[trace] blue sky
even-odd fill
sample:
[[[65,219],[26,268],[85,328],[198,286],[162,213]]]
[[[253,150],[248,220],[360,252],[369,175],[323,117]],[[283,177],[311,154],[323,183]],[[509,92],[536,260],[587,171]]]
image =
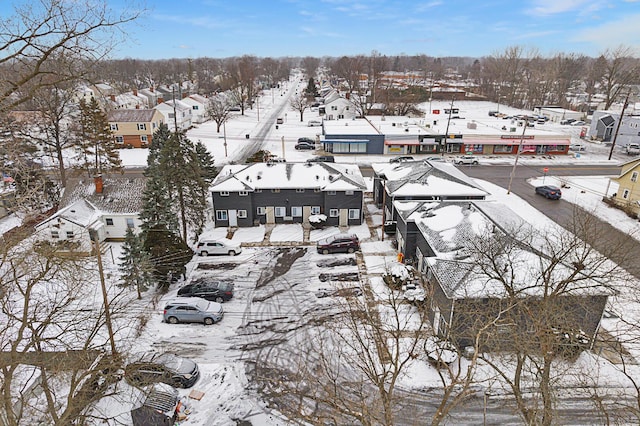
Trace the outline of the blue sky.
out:
[[[334,56],[368,54],[375,50],[384,55],[421,54],[432,56],[469,56],[476,57],[493,54],[514,45],[538,49],[542,55],[551,55],[558,52],[597,55],[605,49],[623,45],[632,47],[640,55],[640,0],[428,0],[424,1],[386,0],[146,0],[146,10],[136,23],[127,27],[129,41],[114,52],[114,58],[130,57],[146,59],[196,57],[225,57],[249,54],[261,57],[300,56]],[[130,0],[106,0],[113,10],[117,11],[129,4]],[[6,0],[0,0],[0,13],[6,18]]]

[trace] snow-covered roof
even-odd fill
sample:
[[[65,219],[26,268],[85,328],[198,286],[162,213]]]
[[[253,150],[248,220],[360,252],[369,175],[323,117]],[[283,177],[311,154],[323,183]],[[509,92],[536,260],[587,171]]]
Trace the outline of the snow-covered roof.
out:
[[[436,255],[428,260],[432,270],[447,297],[452,299],[488,297],[502,297],[507,293],[504,284],[487,276],[474,261],[469,243],[475,238],[495,233],[499,233],[516,238],[513,234],[514,230],[527,226],[519,216],[505,205],[491,201],[409,202],[397,201],[394,205],[402,217],[408,222],[413,222]],[[512,250],[509,254],[513,275],[513,282],[524,295],[540,295],[541,287],[536,285],[540,280],[540,257],[546,255],[536,249],[522,246],[518,249]],[[588,284],[583,280],[572,289],[580,294],[609,294],[610,292],[595,282]],[[558,266],[552,272],[559,276],[570,269],[569,266]]]
[[[338,191],[352,190],[357,191],[364,191],[367,187],[357,165],[351,164],[323,163],[255,163],[247,165],[228,165],[224,167],[214,181],[210,189],[215,192],[222,191],[234,192],[239,191],[252,191],[256,189],[313,189],[318,188],[325,191],[333,190]]]
[[[98,210],[104,213],[136,213],[140,211],[142,203],[142,195],[145,188],[146,178],[142,177],[134,178],[125,176],[121,177],[110,176],[103,178],[103,191],[99,195],[95,190],[95,184],[93,179],[73,180],[67,181],[67,188],[60,203],[61,208],[74,204],[78,200],[86,200]]]
[[[488,193],[452,164],[443,162],[414,161],[401,163],[378,163],[371,165],[377,175],[386,178],[386,190],[389,196],[461,196],[484,197]]]
[[[156,110],[152,109],[121,109],[109,111],[108,116],[108,122],[125,122],[146,123],[151,122],[154,114]]]

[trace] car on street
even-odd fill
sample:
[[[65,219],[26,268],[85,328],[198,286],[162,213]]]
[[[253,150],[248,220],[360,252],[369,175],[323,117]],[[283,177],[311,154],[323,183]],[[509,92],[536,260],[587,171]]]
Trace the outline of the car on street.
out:
[[[399,156],[397,157],[391,158],[389,161],[389,163],[401,163],[409,161],[414,161],[414,157],[410,156]]]
[[[574,143],[569,146],[569,150],[574,151],[586,151],[586,145],[578,143]]]
[[[466,164],[469,165],[475,165],[479,164],[477,157],[476,157],[469,155],[464,155],[455,158],[454,161],[455,164],[462,165]]]
[[[196,252],[199,256],[220,255],[227,255],[234,256],[240,254],[242,250],[241,246],[231,240],[224,238],[220,239],[212,240],[200,240],[197,244]]]
[[[299,142],[293,147],[297,150],[314,150],[315,148],[315,144],[306,142]]]
[[[124,374],[125,380],[131,384],[137,386],[142,386],[157,383],[165,383],[172,386],[184,388],[189,388],[193,386],[199,378],[200,374],[198,366],[195,362],[187,358],[181,357],[171,353],[163,353],[150,351],[143,354],[127,365],[124,370]]]
[[[535,188],[535,193],[544,196],[548,199],[560,199],[562,194],[561,189],[555,186],[549,185],[545,185],[543,186],[539,186]]]
[[[322,122],[318,120],[311,120],[309,121],[308,122],[308,127],[321,126],[322,124]]]
[[[358,235],[352,234],[335,234],[327,238],[317,241],[317,249],[318,253],[322,254],[337,253],[341,252],[348,253],[352,253],[360,249]]]
[[[180,297],[198,297],[210,301],[221,303],[231,300],[233,298],[234,284],[227,281],[206,280],[202,278],[180,288],[176,294]]]
[[[202,323],[209,325],[219,322],[222,318],[224,313],[222,304],[210,301],[197,297],[180,297],[166,303],[163,314],[163,320],[168,323],[172,324],[185,323]]]

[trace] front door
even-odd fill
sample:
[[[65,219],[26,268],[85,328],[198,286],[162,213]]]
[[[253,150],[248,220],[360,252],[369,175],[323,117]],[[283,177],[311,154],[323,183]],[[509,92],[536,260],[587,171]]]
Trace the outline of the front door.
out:
[[[348,209],[340,209],[339,226],[348,226]]]
[[[266,223],[269,224],[275,224],[275,214],[274,207],[272,206],[267,206],[266,209]]]
[[[229,226],[232,227],[236,227],[238,223],[237,220],[237,210],[228,210],[228,214]]]

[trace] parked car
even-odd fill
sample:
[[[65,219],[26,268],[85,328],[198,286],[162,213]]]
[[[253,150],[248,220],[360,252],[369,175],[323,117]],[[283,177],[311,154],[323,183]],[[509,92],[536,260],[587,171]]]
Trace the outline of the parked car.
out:
[[[321,298],[334,296],[337,297],[360,297],[363,293],[361,287],[346,287],[337,289],[329,288],[321,288],[315,292],[316,297]]]
[[[286,161],[286,159],[279,157],[272,157],[267,160],[267,163],[285,163]]]
[[[563,125],[568,125],[578,120],[571,118],[568,119],[565,119],[560,121],[560,124]]]
[[[180,297],[180,298],[170,301],[165,305],[163,317],[164,321],[171,324],[176,324],[180,322],[198,322],[206,325],[210,325],[220,321],[223,316],[223,308],[220,303],[208,301],[197,297]]]
[[[456,164],[461,165],[465,164],[470,165],[475,165],[479,164],[479,163],[476,157],[469,155],[464,155],[456,158],[454,161]]]
[[[137,386],[141,386],[156,383],[164,383],[177,387],[188,388],[194,386],[200,375],[198,366],[194,361],[169,353],[147,352],[126,366],[124,376],[128,383]]]
[[[627,155],[639,155],[640,153],[640,144],[634,143],[630,143],[625,146],[625,151]]]
[[[131,410],[132,426],[161,425],[173,425],[177,417],[180,398],[178,390],[172,386],[164,383],[156,383],[141,390],[141,395],[139,399],[140,406]]]
[[[211,281],[203,279],[198,280],[182,287],[178,290],[177,295],[181,297],[198,297],[210,301],[221,303],[231,300],[233,298],[234,284],[226,281]]]
[[[352,253],[360,249],[359,240],[356,234],[336,234],[317,242],[317,249],[318,253],[325,254],[341,252]]]
[[[197,245],[196,252],[199,256],[218,255],[227,255],[234,256],[241,253],[242,249],[240,245],[228,239],[218,239],[216,240],[203,240],[199,241]]]
[[[315,148],[315,144],[310,143],[306,142],[300,142],[296,144],[294,148],[297,150],[314,150]]]
[[[307,137],[301,137],[296,141],[299,143],[306,143],[310,144],[315,145],[315,140],[311,138]]]
[[[436,366],[441,367],[449,365],[458,359],[458,352],[454,345],[450,342],[439,338],[435,336],[431,336],[425,340],[425,351],[430,362]]]
[[[333,163],[336,161],[335,160],[334,156],[318,156],[307,160],[307,162],[329,162]]]
[[[560,199],[562,194],[560,188],[550,185],[545,185],[543,186],[539,186],[535,188],[536,195],[537,194],[542,195],[546,197],[548,199]]]
[[[397,157],[392,158],[388,161],[391,163],[400,163],[410,161],[414,161],[414,157],[410,156],[399,156]]]
[[[425,161],[434,162],[446,162],[445,157],[441,156],[431,156],[424,159]]]
[[[409,282],[403,286],[403,292],[404,299],[410,302],[423,302],[426,298],[426,293],[424,289],[413,282]]]
[[[582,126],[588,124],[584,121],[580,120],[576,121],[575,121],[570,124],[572,126]]]
[[[322,125],[322,121],[316,120],[311,120],[309,121],[308,122],[308,127],[320,126]]]
[[[574,151],[586,151],[586,145],[578,143],[574,143],[569,146],[569,150]]]

